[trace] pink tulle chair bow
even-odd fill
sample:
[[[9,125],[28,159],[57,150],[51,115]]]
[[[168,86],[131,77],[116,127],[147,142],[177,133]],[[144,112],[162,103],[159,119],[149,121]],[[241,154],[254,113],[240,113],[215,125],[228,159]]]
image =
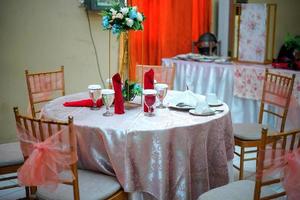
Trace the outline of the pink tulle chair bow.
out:
[[[283,185],[286,191],[289,200],[299,200],[300,198],[300,148],[297,149],[287,154],[285,159],[284,159],[286,163],[283,168],[284,172]]]
[[[69,133],[68,127],[62,129],[46,139],[47,140],[41,141],[35,137],[34,137],[25,130],[21,125],[17,125],[18,135],[20,142],[22,151],[25,158],[27,158],[25,162],[22,167],[18,171],[18,179],[20,185],[29,186],[51,186],[55,188],[58,184],[67,181],[71,181],[74,177],[70,170],[70,165],[76,163],[77,159],[78,161],[75,145],[76,147],[76,141],[70,142]],[[75,143],[74,147],[71,143]]]
[[[289,200],[299,200],[300,198],[300,146],[299,148],[292,151],[280,150],[273,150],[271,149],[265,150],[265,158],[264,165],[268,166],[272,166],[264,170],[263,174],[264,176],[269,175],[271,175],[277,173],[281,173],[283,176],[281,180]],[[258,173],[257,176],[262,176],[262,174]]]

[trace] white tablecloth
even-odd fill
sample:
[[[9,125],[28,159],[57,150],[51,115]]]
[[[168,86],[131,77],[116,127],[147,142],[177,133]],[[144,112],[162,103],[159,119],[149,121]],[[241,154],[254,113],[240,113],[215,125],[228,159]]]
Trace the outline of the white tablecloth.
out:
[[[233,123],[258,123],[258,116],[260,105],[260,101],[245,98],[241,98],[234,96],[234,65],[211,63],[188,61],[173,59],[163,59],[163,64],[168,65],[171,63],[176,63],[176,71],[174,83],[174,90],[184,91],[187,87],[194,92],[200,94],[205,95],[208,93],[214,93],[229,106],[231,113]],[[300,128],[300,105],[292,101],[288,114],[286,125],[286,130],[296,128]],[[267,116],[263,122],[275,127],[277,126],[274,118],[268,118]],[[254,65],[263,69],[264,69],[264,65]],[[290,72],[295,73],[300,77],[300,72]],[[286,72],[288,70],[282,70]]]
[[[79,163],[82,168],[98,171],[111,175],[115,174],[126,192],[144,192],[150,194],[158,199],[196,199],[199,195],[208,190],[228,183],[229,179],[227,162],[233,160],[233,140],[231,119],[229,110],[226,104],[218,108],[225,111],[212,116],[193,116],[186,112],[164,109],[156,109],[155,117],[145,117],[141,107],[126,111],[125,115],[115,115],[111,117],[103,117],[104,107],[99,111],[93,111],[88,108],[65,107],[61,105],[66,101],[83,99],[88,98],[88,93],[84,92],[59,98],[47,104],[43,110],[43,117],[56,120],[66,120],[68,115],[72,115],[78,132],[78,147]],[[180,92],[169,91],[165,100],[166,102],[180,94]]]

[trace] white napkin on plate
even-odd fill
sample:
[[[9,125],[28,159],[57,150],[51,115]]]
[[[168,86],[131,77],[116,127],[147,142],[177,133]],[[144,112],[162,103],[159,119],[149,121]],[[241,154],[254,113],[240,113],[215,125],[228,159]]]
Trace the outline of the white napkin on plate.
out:
[[[215,110],[209,107],[209,106],[206,101],[202,101],[198,102],[196,107],[195,109],[195,113],[202,114],[209,114],[215,112]]]
[[[191,91],[190,90],[186,90],[186,91],[175,97],[169,100],[170,104],[174,105],[175,106],[180,103],[187,105],[191,107],[196,107],[199,102],[204,102],[204,100],[199,97]]]

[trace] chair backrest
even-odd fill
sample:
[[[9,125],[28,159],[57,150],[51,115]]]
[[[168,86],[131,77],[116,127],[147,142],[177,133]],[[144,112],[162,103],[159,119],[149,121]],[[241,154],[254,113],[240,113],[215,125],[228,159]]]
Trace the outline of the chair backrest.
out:
[[[266,113],[273,115],[281,120],[280,128],[280,132],[284,131],[286,119],[289,107],[291,97],[293,89],[295,77],[295,74],[292,75],[292,77],[285,76],[277,74],[271,73],[267,69],[265,73],[263,88],[261,103],[260,107],[259,120],[258,122],[261,124],[263,120],[263,114]],[[270,110],[265,108],[265,104],[271,105],[277,108],[278,112]]]
[[[300,148],[300,129],[295,130],[283,133],[273,134],[270,136],[267,135],[268,130],[264,128],[262,130],[262,138],[259,146],[258,159],[256,173],[257,174],[254,195],[254,200],[265,199],[274,199],[286,195],[285,191],[278,193],[270,194],[264,197],[260,197],[261,193],[262,187],[272,185],[281,182],[281,177],[268,177],[268,179],[263,179],[266,172],[270,175],[270,172],[267,172],[273,167],[279,165],[279,162],[283,162],[285,160],[283,158],[290,152],[299,148]]]
[[[20,115],[17,107],[14,107],[14,112],[15,116],[16,124],[19,129],[21,128],[28,137],[34,138],[41,142],[45,141],[48,138],[52,136],[57,132],[64,129],[67,131],[62,133],[64,134],[60,134],[59,141],[63,141],[67,145],[70,147],[70,152],[69,152],[71,156],[77,156],[77,148],[76,136],[74,130],[73,121],[73,117],[69,116],[68,118],[68,122],[49,121],[47,120],[37,119],[26,116]],[[73,189],[74,199],[77,200],[79,199],[78,173],[77,170],[77,162],[70,165],[70,169],[71,169],[74,176],[74,180],[65,182],[63,184],[72,185]],[[29,157],[23,152],[25,161]],[[22,148],[22,141],[20,141],[21,145]],[[27,150],[22,149],[22,152]]]
[[[25,70],[25,73],[27,86],[29,98],[30,109],[32,116],[32,117],[36,117],[36,114],[40,112],[41,105],[59,96],[64,96],[65,94],[64,75],[64,68],[65,67],[61,66],[60,70],[47,72],[35,73],[31,73],[30,74],[28,70]]]
[[[170,66],[151,65],[137,65],[136,72],[136,81],[142,84],[142,88],[143,87],[144,81],[144,74],[151,69],[155,70],[154,71],[154,79],[155,79],[157,83],[164,83],[168,85],[171,90],[173,89],[174,80],[176,68],[174,63]]]

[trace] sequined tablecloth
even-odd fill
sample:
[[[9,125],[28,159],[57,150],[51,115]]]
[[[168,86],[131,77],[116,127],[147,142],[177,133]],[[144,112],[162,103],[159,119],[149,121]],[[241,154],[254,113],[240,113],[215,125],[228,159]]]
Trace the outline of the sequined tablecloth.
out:
[[[72,115],[78,131],[78,146],[79,164],[81,168],[98,171],[111,175],[116,175],[119,181],[126,192],[143,192],[160,200],[171,199],[196,199],[199,195],[208,190],[228,183],[229,179],[227,162],[233,159],[233,151],[234,145],[230,113],[227,104],[217,108],[225,111],[212,116],[194,116],[186,112],[167,109],[156,109],[154,117],[148,117],[143,114],[142,107],[126,110],[125,114],[108,117],[103,117],[104,107],[97,111],[93,111],[88,108],[65,107],[61,105],[66,101],[88,98],[88,92],[83,92],[59,98],[47,104],[42,111],[43,117],[56,120],[66,120],[68,115]],[[165,101],[166,102],[180,94],[178,91],[169,91]]]

